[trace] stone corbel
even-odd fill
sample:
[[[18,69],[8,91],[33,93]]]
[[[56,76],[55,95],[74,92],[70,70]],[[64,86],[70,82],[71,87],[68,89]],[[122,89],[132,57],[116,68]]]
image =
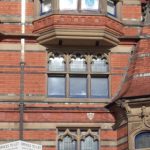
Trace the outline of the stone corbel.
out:
[[[121,106],[125,109],[127,114],[132,114],[132,110],[128,103],[124,101],[124,103],[123,101]]]

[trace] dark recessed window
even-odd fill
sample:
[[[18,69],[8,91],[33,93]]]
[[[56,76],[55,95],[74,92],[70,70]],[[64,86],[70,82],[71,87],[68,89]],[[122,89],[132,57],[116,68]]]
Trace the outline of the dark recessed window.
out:
[[[59,132],[58,139],[58,150],[99,150],[99,137],[98,130],[93,132],[91,129],[82,129],[84,130],[77,128],[79,129],[65,129]]]
[[[116,2],[113,0],[107,0],[107,13],[112,16],[116,16]]]
[[[144,149],[150,148],[150,131],[146,132],[138,133],[140,134],[136,135],[135,140],[135,149],[142,149],[146,148]]]
[[[75,98],[91,98],[89,97],[98,98],[108,98],[109,96],[109,81],[108,64],[106,55],[94,54],[95,55],[89,54],[81,54],[77,53],[77,54],[66,53],[63,55],[51,53],[49,56],[48,67],[48,96],[51,97],[65,97],[70,98],[68,97]]]
[[[52,5],[51,0],[41,0],[41,15],[44,14],[45,14],[51,11],[52,9]]]

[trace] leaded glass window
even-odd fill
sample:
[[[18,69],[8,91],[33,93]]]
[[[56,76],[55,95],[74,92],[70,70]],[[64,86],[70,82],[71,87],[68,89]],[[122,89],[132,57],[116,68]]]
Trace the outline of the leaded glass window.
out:
[[[49,71],[64,71],[65,69],[64,58],[62,57],[56,56],[54,57],[50,57],[49,60],[49,65],[48,68],[49,66]]]
[[[90,136],[88,136],[83,140],[81,140],[81,150],[98,150],[98,140],[94,140],[94,138],[93,137],[89,135]]]
[[[92,59],[92,63],[91,68],[92,66],[91,70],[92,68],[92,72],[108,72],[108,66],[107,59],[105,58],[97,57],[99,58],[94,58]]]
[[[146,132],[139,133],[137,136],[136,134],[135,141],[135,149],[139,149],[150,148],[150,131]]]
[[[66,136],[61,140],[59,140],[59,150],[76,150],[76,141],[72,139],[68,134],[67,136]]]
[[[71,71],[75,72],[73,71],[78,72],[86,71],[86,63],[85,58],[77,57],[73,57],[71,58],[70,67],[70,71]]]
[[[59,132],[58,141],[58,150],[99,150],[99,133],[97,128],[96,131],[92,129],[86,129],[78,128],[76,129],[64,129]]]

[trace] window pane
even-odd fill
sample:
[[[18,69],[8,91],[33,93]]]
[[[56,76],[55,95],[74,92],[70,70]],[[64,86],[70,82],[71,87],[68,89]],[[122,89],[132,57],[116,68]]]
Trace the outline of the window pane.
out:
[[[91,67],[92,65],[92,72],[108,72],[108,63],[107,65],[106,59],[103,59],[99,58],[98,59],[94,59],[93,58],[92,63]]]
[[[150,148],[150,132],[145,132],[138,134],[135,138],[135,148],[137,149],[146,148]]]
[[[59,0],[59,6],[60,10],[77,10],[77,0]]]
[[[65,70],[64,67],[65,69],[64,58],[60,57],[56,57],[54,58],[50,58],[49,61],[49,71],[64,71]]]
[[[81,9],[84,10],[98,10],[99,6],[99,0],[81,0]]]
[[[68,136],[67,136],[65,137],[64,137],[62,141],[59,141],[59,150],[76,150],[76,141],[74,140],[72,140],[72,138]]]
[[[63,77],[48,77],[48,96],[52,96],[53,98],[53,96],[64,97],[65,95],[65,78]]]
[[[47,13],[47,12],[51,11],[52,7],[51,9],[51,0],[42,0],[41,3],[41,10],[42,14]]]
[[[96,140],[94,141],[93,137],[89,136],[88,136],[84,139],[86,140],[81,141],[81,150],[98,150],[98,141]]]
[[[91,97],[100,98],[108,98],[109,94],[109,93],[108,78],[92,78],[91,81]]]
[[[73,57],[70,64],[70,69],[71,71],[80,72],[86,71],[86,66],[85,59],[83,58],[77,58],[73,59]]]
[[[86,78],[78,77],[71,77],[70,80],[70,96],[73,97],[87,97],[87,79]]]
[[[112,0],[107,0],[107,13],[113,16],[116,16],[116,9],[115,2]]]

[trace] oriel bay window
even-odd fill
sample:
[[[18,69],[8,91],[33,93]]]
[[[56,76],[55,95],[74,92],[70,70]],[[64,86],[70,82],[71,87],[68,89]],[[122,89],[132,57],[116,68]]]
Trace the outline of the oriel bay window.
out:
[[[55,53],[49,53],[48,64],[48,97],[55,97],[86,98],[108,98],[109,96],[109,71],[108,66],[107,55],[96,54],[92,55],[93,54],[88,54],[84,55],[79,53],[71,54],[66,54],[68,53],[63,54]]]
[[[91,130],[93,129],[61,129],[60,131],[59,129],[58,135],[59,133],[58,138],[58,150],[99,150],[99,133],[97,129],[95,130],[96,129]]]
[[[41,6],[41,15],[54,11],[66,12],[68,11],[72,13],[82,13],[86,12],[87,14],[88,10],[90,13],[94,12],[98,13],[102,13],[106,14],[106,13],[112,16],[116,16],[116,5],[118,1],[119,0],[40,0]]]
[[[101,0],[64,0],[66,1],[62,0],[59,0],[59,10],[77,10],[75,11],[82,10],[80,11],[85,10],[93,10],[98,11],[99,9],[100,4],[99,1]]]
[[[99,0],[81,0],[81,10],[99,10]]]

